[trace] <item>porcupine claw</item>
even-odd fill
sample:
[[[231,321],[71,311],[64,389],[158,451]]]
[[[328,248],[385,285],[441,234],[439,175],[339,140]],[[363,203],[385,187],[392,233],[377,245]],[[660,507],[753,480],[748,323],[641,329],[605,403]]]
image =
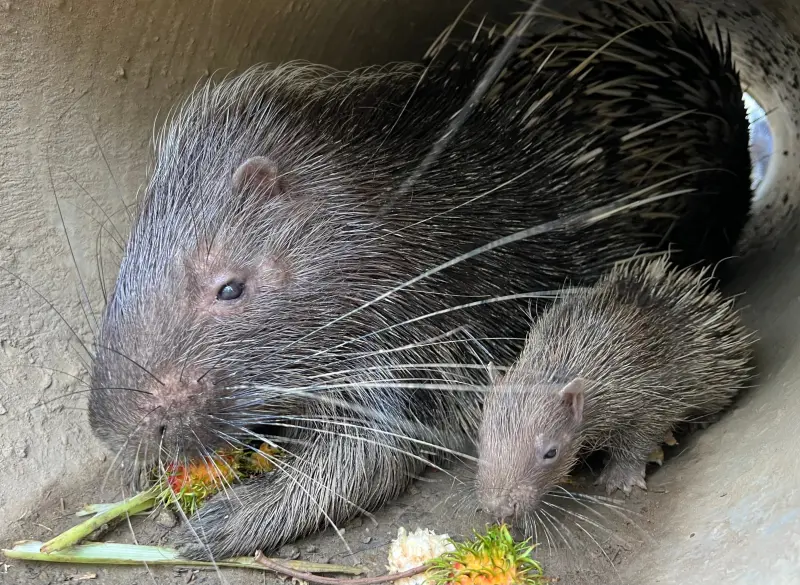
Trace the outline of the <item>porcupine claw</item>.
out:
[[[660,466],[663,466],[664,458],[665,455],[662,447],[658,446],[648,456],[648,463],[654,463]]]
[[[606,492],[609,496],[617,489],[622,490],[626,495],[630,495],[634,486],[646,491],[647,487],[645,479],[645,470],[646,464],[642,464],[637,468],[631,468],[611,461],[606,467],[596,482],[596,485],[605,485]]]

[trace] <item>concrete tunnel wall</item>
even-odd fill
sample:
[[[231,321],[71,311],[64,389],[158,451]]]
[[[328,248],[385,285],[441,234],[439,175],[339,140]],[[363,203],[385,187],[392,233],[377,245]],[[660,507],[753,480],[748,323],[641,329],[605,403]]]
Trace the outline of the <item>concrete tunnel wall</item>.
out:
[[[84,355],[48,304],[10,274],[20,276],[50,301],[82,339],[89,339],[94,320],[85,314],[64,225],[95,312],[101,301],[96,248],[100,224],[111,221],[123,235],[128,224],[123,204],[131,205],[145,178],[154,120],[204,76],[261,62],[302,58],[343,68],[417,57],[464,6],[461,0],[383,2],[379,0],[321,1],[173,1],[4,0],[0,5],[0,268],[0,537],[59,483],[75,481],[103,465],[104,453],[90,435],[85,415],[85,388],[72,377],[85,374]],[[691,583],[744,583],[755,575],[771,574],[770,583],[800,583],[800,467],[792,445],[800,429],[800,401],[794,396],[800,359],[797,244],[793,216],[800,190],[798,143],[800,139],[800,6],[790,0],[682,2],[680,8],[694,12],[701,3],[703,15],[732,33],[735,58],[748,91],[768,110],[775,149],[741,253],[745,257],[739,287],[747,292],[748,318],[761,334],[762,387],[748,394],[731,414],[702,434],[688,457],[671,463],[656,475],[674,492],[674,506],[660,511],[662,521],[653,550],[633,560],[628,569],[638,582],[677,583],[687,569],[671,561],[683,555],[694,560]],[[110,285],[119,255],[105,235],[102,268]],[[75,392],[69,400],[51,400]]]

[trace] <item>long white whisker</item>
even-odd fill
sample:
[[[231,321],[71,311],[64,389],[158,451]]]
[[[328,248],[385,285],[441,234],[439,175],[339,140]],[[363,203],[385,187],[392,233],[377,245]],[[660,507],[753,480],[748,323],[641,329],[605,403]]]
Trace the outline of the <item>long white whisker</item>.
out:
[[[590,532],[585,529],[579,522],[575,521],[575,525],[587,535],[597,547],[613,569],[620,583],[622,582],[621,576],[618,570],[611,559],[606,552],[599,542],[592,536]]]
[[[159,407],[157,406],[152,409],[143,415],[135,427],[128,435],[112,461],[109,465],[101,485],[104,486],[108,480],[110,475],[114,470],[117,462],[134,436],[136,432],[151,414],[156,411]],[[140,437],[140,442],[136,452],[138,458],[139,449],[142,443],[141,439]],[[136,469],[134,466],[134,472]]]
[[[192,428],[191,431],[195,438],[202,455],[204,464],[210,472],[211,470],[208,466],[210,461],[217,473],[208,473],[215,486],[219,486],[222,490],[226,498],[230,499],[229,491],[234,491],[231,484],[225,477],[225,475],[217,463],[215,458],[202,443],[196,432]],[[222,461],[229,471],[235,473],[232,467],[227,462]]]
[[[377,428],[345,422],[333,419],[308,417],[301,417],[293,416],[288,419],[292,421],[309,422],[315,422],[325,424],[329,424],[366,431],[373,433],[380,434],[407,441],[456,456],[477,463],[478,459],[464,453],[442,446],[419,439]]]
[[[297,429],[322,434],[341,437],[345,439],[364,442],[382,448],[393,451],[414,459],[447,475],[457,481],[460,481],[451,473],[447,470],[420,456],[398,447],[357,435],[350,435],[316,427],[274,422],[269,424],[274,426]],[[364,430],[374,431],[374,430],[364,426]]]
[[[407,363],[379,365],[345,369],[311,375],[308,378],[312,380],[322,378],[328,378],[340,376],[345,376],[349,374],[361,372],[377,371],[381,372],[413,369],[422,371],[426,370],[430,371],[437,372],[441,369],[466,370],[473,370],[486,371],[486,366],[482,364],[466,363],[442,363],[428,362],[412,363]],[[505,372],[509,368],[505,366],[493,366],[499,372]]]
[[[213,567],[220,581],[223,585],[227,585],[227,581],[224,577],[217,564],[212,552],[205,541],[200,536],[194,528],[189,520],[189,519],[178,501],[177,496],[170,490],[170,496],[173,501],[175,509],[176,509],[182,520],[198,543],[204,548]],[[160,467],[160,471],[163,477],[167,477],[167,471],[160,459],[159,461]]]
[[[373,299],[331,320],[289,344],[288,348],[361,311],[416,283],[458,264],[479,255],[518,241],[560,229],[572,227],[583,227],[593,225],[618,214],[662,200],[693,192],[695,189],[682,189],[653,196],[639,200],[634,200],[637,196],[657,189],[667,183],[681,179],[695,172],[691,171],[637,191],[608,204],[565,218],[558,218],[495,240],[451,259],[430,269],[379,295]],[[634,199],[628,203],[621,202]]]
[[[294,469],[284,462],[279,461],[279,459],[274,457],[268,457],[273,464],[281,468],[292,483],[298,487],[317,507],[325,519],[334,530],[350,554],[354,554],[346,540],[341,530],[320,503],[299,480],[290,473],[286,471],[287,468],[291,470]],[[331,490],[335,497],[336,493]]]
[[[551,502],[543,501],[542,504],[562,512],[565,514],[571,515],[603,531],[609,532],[609,529],[600,525],[584,515],[580,514],[576,512],[563,507],[557,505]]]
[[[412,318],[345,341],[331,348],[315,352],[312,357],[325,354],[352,343],[358,342],[373,336],[388,332],[394,329],[428,319],[457,311],[495,303],[503,302],[512,300],[531,299],[554,299],[566,294],[573,292],[577,292],[585,289],[563,290],[546,291],[527,293],[520,293],[501,296],[478,300],[452,307],[445,308]]]
[[[557,532],[561,539],[570,551],[574,552],[571,542],[567,539],[561,531],[559,526],[569,533],[571,532],[554,516],[545,510],[540,508],[540,511],[545,517],[549,519],[555,531]]]
[[[221,431],[216,431],[217,434],[227,442],[237,444],[246,449],[254,451],[257,455],[265,458],[277,467],[285,466],[289,469],[302,476],[327,491],[335,497],[350,505],[360,513],[370,518],[373,522],[377,524],[373,514],[336,492],[333,488],[301,470],[301,469],[267,453],[265,453],[230,435]],[[278,445],[274,442],[260,434],[248,431],[239,427],[240,431],[260,440],[273,448],[282,450],[303,463],[304,459],[298,454]]]

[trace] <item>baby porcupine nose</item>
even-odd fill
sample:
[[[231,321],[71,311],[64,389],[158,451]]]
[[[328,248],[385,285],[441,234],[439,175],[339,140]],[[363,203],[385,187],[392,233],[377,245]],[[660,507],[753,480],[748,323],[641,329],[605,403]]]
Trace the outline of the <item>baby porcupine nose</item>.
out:
[[[506,522],[512,519],[516,516],[518,509],[517,503],[512,500],[509,493],[503,492],[484,498],[484,503],[483,507],[485,512],[489,513],[495,521],[502,522]]]

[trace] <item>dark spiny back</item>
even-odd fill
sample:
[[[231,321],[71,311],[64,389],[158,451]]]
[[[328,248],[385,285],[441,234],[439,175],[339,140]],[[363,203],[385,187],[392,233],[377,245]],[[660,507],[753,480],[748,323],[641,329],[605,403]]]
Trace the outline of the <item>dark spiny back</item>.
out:
[[[608,0],[598,0],[576,19],[554,20],[549,36],[532,39],[523,52],[525,56],[511,61],[493,92],[496,103],[505,100],[505,90],[518,84],[534,69],[561,79],[568,77],[580,78],[569,99],[569,115],[576,117],[582,133],[590,134],[600,129],[608,134],[610,147],[603,153],[608,164],[607,171],[618,179],[620,192],[633,193],[661,183],[650,195],[682,189],[694,190],[692,196],[670,198],[641,211],[639,226],[650,246],[665,250],[670,246],[672,261],[680,266],[714,264],[729,258],[749,215],[752,198],[750,182],[749,128],[740,77],[733,62],[730,41],[717,26],[715,39],[709,38],[701,21],[691,24],[666,3]],[[486,41],[497,48],[506,40],[496,27],[487,27]],[[468,57],[473,45],[469,43],[458,47]],[[717,277],[727,272],[716,270]]]

